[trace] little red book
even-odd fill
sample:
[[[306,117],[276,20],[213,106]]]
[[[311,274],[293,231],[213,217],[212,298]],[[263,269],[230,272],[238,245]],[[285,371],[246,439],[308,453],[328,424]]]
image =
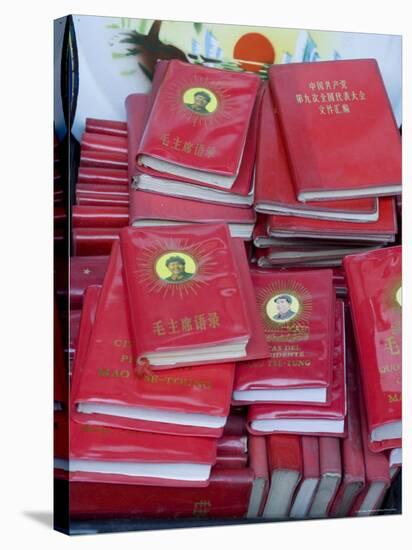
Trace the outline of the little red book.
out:
[[[84,151],[88,150],[94,151],[98,151],[111,154],[112,153],[119,153],[127,155],[127,136],[117,136],[85,132],[84,132],[81,138],[81,150]]]
[[[129,227],[121,229],[121,248],[132,323],[132,330],[138,364],[151,364],[153,369],[230,361],[246,357],[246,347],[251,335],[251,329],[247,313],[240,273],[236,262],[231,238],[227,226],[219,224],[192,224],[172,228],[161,228],[139,229]]]
[[[388,247],[372,252],[345,257],[344,266],[346,275],[359,363],[360,372],[368,426],[368,438],[371,449],[377,451],[401,446],[400,441],[402,434],[402,384],[401,375],[402,341],[401,327],[402,319],[402,285],[401,276],[402,246]]]
[[[401,145],[400,136],[376,59],[328,60],[316,63],[297,63],[272,65],[269,70],[269,81],[282,128],[298,200],[304,202],[314,200],[319,200],[391,195],[401,192]]]
[[[244,149],[252,112],[261,82],[257,75],[227,71],[171,60],[168,64],[162,81],[156,93],[142,137],[137,155],[139,165],[179,176],[180,174],[200,182],[215,183],[224,188],[230,188],[237,177]]]
[[[71,519],[102,519],[133,518],[172,519],[195,518],[199,519],[216,518],[243,518],[247,512],[253,479],[253,473],[249,468],[233,469],[213,468],[208,486],[204,487],[193,487],[145,486],[108,483],[95,483],[71,482],[69,486],[70,496],[70,509]]]
[[[262,515],[269,489],[269,477],[266,438],[263,436],[248,435],[248,443],[249,467],[253,470],[254,474],[253,486],[246,518],[252,518],[260,517]]]
[[[85,196],[99,198],[105,198],[110,200],[115,201],[122,199],[127,206],[129,202],[129,189],[127,185],[91,184],[93,183],[77,183],[76,188],[76,196],[77,200]]]
[[[256,171],[255,208],[257,212],[269,214],[286,214],[321,219],[349,221],[376,221],[378,217],[378,201],[375,197],[367,198],[302,203],[297,200],[279,122],[279,116],[272,102],[270,91],[266,90],[263,99],[260,120],[260,126],[256,165]]]
[[[269,518],[279,519],[288,517],[292,503],[293,496],[300,480],[302,476],[302,459],[301,438],[296,435],[271,435],[266,437],[269,467],[270,487],[262,517]]]
[[[91,206],[73,205],[72,210],[72,227],[87,227],[91,228],[104,227],[108,227],[110,228],[127,226],[129,222],[129,211],[127,207],[97,206]]]
[[[216,438],[199,438],[175,436],[118,429],[105,426],[91,426],[70,421],[70,443],[69,460],[62,457],[56,447],[54,465],[57,476],[67,477],[71,481],[123,483],[129,484],[173,486],[204,486],[208,484],[211,468],[216,460]]]
[[[99,424],[142,431],[184,435],[218,437],[222,435],[229,412],[234,373],[234,363],[204,365],[194,369],[190,367],[166,370],[163,375],[150,372],[136,373],[126,290],[123,278],[122,263],[119,245],[115,244],[104,282],[95,322],[88,346],[89,350],[84,362],[80,366],[76,363],[73,387],[71,394],[73,417],[76,421],[89,424]]]
[[[311,506],[320,481],[319,438],[312,436],[302,436],[301,441],[303,465],[302,472],[302,478],[294,496],[293,503],[289,516],[291,518],[301,519],[307,517],[309,510]]]
[[[332,271],[328,269],[307,271],[267,271],[252,269],[252,279],[256,295],[260,318],[271,353],[271,358],[257,361],[248,361],[237,365],[236,369],[233,400],[240,403],[326,403],[328,399],[328,390],[332,376],[332,355],[333,349],[335,294],[332,282]]]
[[[92,118],[86,118],[85,127],[86,132],[91,133],[105,134],[109,135],[120,136],[127,136],[127,126],[126,122],[122,121],[109,120]]]
[[[93,285],[101,285],[105,275],[109,260],[109,256],[72,256],[70,259],[70,308],[82,308],[84,293],[88,286]]]
[[[342,470],[339,439],[334,437],[325,437],[321,436],[319,440],[320,479],[313,501],[308,513],[308,517],[313,518],[328,517],[329,512],[340,485],[342,476]]]
[[[113,185],[128,185],[128,173],[126,169],[118,169],[103,167],[80,166],[78,170],[77,181],[80,183],[89,183]]]
[[[332,382],[328,391],[328,405],[312,404],[286,404],[282,403],[270,404],[254,404],[249,407],[247,429],[253,434],[266,433],[296,433],[302,435],[328,435],[340,437],[345,437],[346,396],[345,347],[344,307],[342,300],[337,300],[335,311],[335,325]]]
[[[75,256],[106,256],[110,255],[111,250],[113,243],[119,239],[119,235],[121,228],[99,228],[79,227],[72,230],[72,251]]]
[[[81,149],[80,154],[80,167],[96,167],[120,169],[128,169],[128,160],[126,152],[114,152],[95,150]]]
[[[230,469],[235,468],[244,468],[247,466],[248,458],[248,444],[246,435],[239,436],[223,434],[220,438],[217,439],[217,458],[214,468],[226,468]]]

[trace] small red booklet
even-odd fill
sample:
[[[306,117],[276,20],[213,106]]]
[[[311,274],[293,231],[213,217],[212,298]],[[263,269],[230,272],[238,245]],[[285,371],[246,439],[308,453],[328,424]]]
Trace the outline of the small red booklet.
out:
[[[253,486],[248,508],[247,515],[248,518],[254,518],[259,517],[262,515],[269,489],[269,479],[268,462],[266,440],[265,436],[260,436],[248,435],[249,467],[254,471],[254,477]]]
[[[89,183],[113,185],[128,185],[128,173],[126,169],[117,169],[102,167],[79,166],[78,172],[77,183]]]
[[[79,370],[76,362],[72,395],[73,418],[82,423],[107,425],[122,428],[160,433],[218,437],[222,434],[229,412],[234,373],[234,363],[229,363],[200,366],[195,369],[189,367],[169,370],[163,374],[146,373],[136,374],[126,290],[123,279],[121,255],[118,244],[115,244],[105,279],[93,330],[89,343],[89,352]]]
[[[88,150],[94,151],[98,151],[106,153],[118,153],[127,154],[127,136],[117,136],[100,134],[84,132],[81,138],[81,150],[84,151]]]
[[[127,226],[129,221],[129,210],[125,207],[99,206],[89,206],[73,205],[72,210],[72,226],[75,227],[90,227],[88,228],[107,227],[111,228]]]
[[[129,199],[123,197],[107,195],[97,195],[93,193],[82,193],[81,195],[76,197],[76,204],[80,206],[107,206],[128,207],[129,203]]]
[[[155,96],[140,144],[137,158],[140,165],[176,175],[183,175],[200,182],[216,183],[225,189],[231,187],[239,171],[252,112],[261,82],[257,75],[238,73],[194,65],[176,60],[171,60],[168,64],[162,81]]]
[[[115,519],[120,518],[133,519],[173,519],[196,518],[200,519],[215,518],[241,518],[245,516],[248,507],[253,479],[253,473],[249,468],[233,469],[213,468],[208,487],[160,487],[152,486],[124,485],[109,483],[91,483],[71,482],[69,486],[71,519]]]
[[[86,132],[119,136],[127,136],[127,126],[126,122],[122,121],[118,121],[101,119],[97,119],[88,117],[86,119],[85,128]]]
[[[128,165],[127,152],[117,152],[101,151],[85,149],[81,149],[80,154],[80,167],[96,167],[120,169],[127,169]]]
[[[77,183],[76,188],[76,198],[78,199],[84,196],[88,196],[90,197],[94,196],[97,198],[102,198],[104,197],[115,200],[119,199],[123,199],[125,203],[129,203],[129,190],[127,185],[119,185],[97,184],[91,184]]]
[[[246,435],[225,435],[225,434],[217,439],[217,457],[215,467],[230,469],[235,468],[244,468],[247,466],[248,458],[248,443]]]
[[[297,518],[301,519],[307,517],[309,510],[311,506],[320,481],[319,438],[312,436],[302,436],[301,441],[303,465],[302,472],[302,478],[294,496],[292,507],[289,516],[291,518]]]
[[[332,504],[339,488],[342,476],[342,471],[340,449],[340,443],[339,439],[332,437],[319,437],[319,444],[320,474],[320,480],[312,504],[308,513],[308,517],[312,518],[327,517]]]
[[[345,437],[346,397],[345,350],[345,338],[343,302],[339,299],[336,303],[332,382],[328,391],[328,405],[310,404],[303,405],[278,403],[274,404],[254,404],[249,407],[248,418],[248,428],[251,433],[294,433],[312,435],[329,435]]]
[[[276,519],[287,518],[291,507],[294,493],[302,476],[302,459],[301,438],[296,435],[271,435],[266,437],[269,466],[270,487],[263,513],[263,517]]]
[[[70,308],[82,308],[84,293],[88,286],[93,285],[100,285],[102,284],[109,260],[109,256],[71,256],[70,261]]]
[[[72,229],[72,251],[75,256],[106,256],[110,255],[111,250],[113,243],[119,239],[120,228],[96,228],[82,227]]]
[[[269,90],[264,93],[261,110],[259,138],[257,151],[255,188],[255,205],[256,211],[268,214],[287,214],[322,219],[348,221],[376,221],[378,217],[378,200],[374,198],[369,198],[301,203],[297,200],[283,139],[279,123],[279,116],[273,104]]]
[[[359,361],[363,395],[365,401],[370,447],[374,450],[399,447],[402,433],[402,405],[401,401],[402,383],[401,375],[402,341],[402,295],[401,267],[402,255],[402,246],[384,248],[373,252],[345,257],[344,263]]]
[[[70,481],[106,482],[144,485],[191,486],[204,486],[208,484],[211,468],[216,460],[216,439],[208,438],[183,437],[125,430],[103,426],[91,426],[70,421],[70,444],[69,461],[60,458],[57,448],[54,467],[62,473],[68,472]]]
[[[149,363],[155,369],[227,361],[246,357],[246,347],[251,335],[251,329],[245,303],[243,288],[240,279],[242,275],[236,263],[232,241],[227,226],[218,224],[192,224],[172,228],[137,229],[129,227],[121,229],[121,246],[126,284],[128,291],[133,333],[137,359],[140,364]]]
[[[269,71],[269,79],[287,148],[298,200],[303,201],[394,195],[401,192],[401,146],[400,135],[392,112],[390,102],[375,58],[327,61],[315,63],[297,63],[272,65]]]
[[[268,403],[326,403],[328,398],[328,388],[331,382],[334,323],[335,294],[332,282],[332,270],[294,271],[290,273],[279,271],[265,271],[252,269],[252,279],[256,294],[260,317],[271,352],[271,359],[246,362],[237,365],[235,379],[233,398],[234,402],[247,403],[263,402]]]

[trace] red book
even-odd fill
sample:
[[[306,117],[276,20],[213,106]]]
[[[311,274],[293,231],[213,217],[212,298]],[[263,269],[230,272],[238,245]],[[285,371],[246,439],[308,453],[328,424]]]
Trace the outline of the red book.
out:
[[[319,62],[315,64],[295,63],[271,66],[269,70],[269,81],[280,120],[292,171],[297,197],[301,201],[392,195],[401,192],[401,140],[376,59],[358,59]]]
[[[81,150],[84,151],[88,150],[97,151],[108,153],[118,153],[127,154],[127,136],[116,136],[93,133],[84,132],[81,138]]]
[[[302,473],[302,478],[293,500],[293,504],[289,516],[290,518],[301,519],[307,517],[310,508],[316,493],[320,480],[319,438],[310,436],[302,436],[301,440],[303,464]]]
[[[93,206],[74,205],[72,208],[72,226],[76,228],[81,227],[90,227],[94,228],[101,227],[108,227],[110,228],[127,226],[129,221],[129,213],[128,208],[123,207]]]
[[[363,395],[365,402],[368,427],[369,443],[373,451],[401,446],[402,420],[401,393],[402,389],[401,372],[401,354],[402,350],[401,321],[402,316],[401,307],[401,272],[402,248],[398,246],[377,250],[373,252],[346,257],[344,263],[358,354]]]
[[[126,169],[117,169],[102,167],[79,166],[77,180],[80,183],[87,183],[115,185],[128,185],[128,173]]]
[[[72,251],[75,256],[106,256],[110,254],[113,243],[119,239],[120,228],[74,228],[72,231]]]
[[[69,481],[77,481],[122,483],[144,485],[191,486],[204,486],[208,484],[211,467],[216,462],[216,440],[212,438],[201,438],[183,437],[124,430],[102,426],[91,426],[70,421],[70,446],[69,461],[60,459],[58,453],[55,458],[55,469],[69,473]]]
[[[126,122],[101,119],[97,119],[88,117],[86,119],[85,128],[86,132],[118,136],[127,136],[127,126]]]
[[[93,483],[71,482],[69,486],[70,494],[70,513],[72,519],[147,518],[159,519],[163,518],[172,519],[195,518],[241,518],[245,516],[248,506],[253,479],[253,472],[248,468],[234,469],[213,468],[208,487],[160,487],[152,486],[124,485],[108,483]]]
[[[235,261],[234,252],[228,228],[224,225],[212,224],[178,226],[171,232],[170,228],[157,228],[142,230],[128,227],[121,230],[121,245],[126,283],[131,311],[132,326],[137,358],[140,363],[149,362],[155,369],[232,360],[246,356],[246,347],[251,334],[238,267]]]
[[[301,438],[295,435],[271,435],[266,437],[269,467],[270,487],[263,513],[263,517],[276,519],[287,518],[290,510],[294,493],[302,476],[302,461]]]
[[[307,517],[314,518],[327,517],[331,506],[339,488],[342,476],[342,471],[340,450],[339,439],[332,437],[319,437],[319,444],[320,472],[320,481]]]
[[[70,308],[82,308],[84,292],[89,285],[100,285],[102,284],[109,260],[109,256],[72,256],[70,259]]]
[[[246,435],[247,431],[246,428],[246,417],[244,412],[239,412],[232,407],[231,406],[229,417],[228,415],[227,421],[224,427],[224,435]]]
[[[147,107],[151,99],[145,94],[130,94],[126,100],[126,107],[129,130],[128,138],[129,148],[129,175],[134,189],[156,192],[165,195],[197,200],[217,204],[226,204],[239,207],[249,207],[253,205],[253,174],[258,126],[258,103],[255,107],[248,133],[239,173],[230,190],[224,190],[212,183],[205,182],[201,185],[192,179],[182,176],[177,177],[170,174],[160,173],[145,166],[144,173],[136,163],[136,156],[144,126]],[[157,85],[153,83],[153,91]],[[156,68],[155,78],[158,73]]]
[[[89,351],[81,370],[74,371],[76,384],[72,392],[73,417],[81,423],[100,424],[129,429],[161,433],[218,437],[222,434],[229,412],[234,373],[234,363],[206,365],[193,369],[189,367],[169,370],[163,375],[148,372],[144,374],[136,373],[127,300],[127,295],[123,279],[122,264],[119,246],[115,244],[104,282],[94,327],[89,343]]]
[[[391,481],[389,460],[385,453],[381,452],[377,453],[370,450],[369,445],[369,438],[365,407],[359,391],[359,404],[362,440],[365,471],[365,487],[358,496],[351,510],[351,515],[358,516],[365,516],[374,515],[379,510]]]
[[[96,167],[120,169],[127,169],[128,165],[127,152],[121,152],[104,151],[97,150],[81,149],[80,154],[80,167]]]
[[[266,442],[265,437],[249,435],[248,437],[249,467],[254,471],[254,476],[253,485],[246,517],[251,518],[259,517],[262,515],[269,489],[269,475]]]
[[[224,188],[230,188],[238,174],[252,112],[260,85],[260,79],[255,75],[243,73],[242,74],[189,64],[173,59],[168,65],[162,81],[156,94],[137,154],[138,163],[142,166],[147,166],[159,171],[177,175],[181,174],[201,182],[215,183]]]
[[[256,172],[255,208],[259,212],[270,214],[286,214],[332,220],[361,221],[376,221],[378,217],[378,202],[376,198],[370,198],[301,203],[297,199],[279,123],[279,116],[274,107],[269,90],[264,95],[260,120],[259,140],[257,149]]]
[[[84,196],[88,196],[90,197],[94,196],[97,198],[107,197],[115,200],[122,199],[126,202],[130,201],[129,200],[129,190],[127,185],[117,185],[95,184],[89,184],[77,183],[76,188],[76,198],[78,199]]]
[[[315,239],[348,239],[352,241],[371,241],[388,242],[393,241],[397,232],[396,212],[394,202],[392,197],[379,199],[379,219],[375,222],[361,223],[363,222],[352,222],[324,220],[294,216],[286,216],[272,215],[268,217],[268,235],[274,237],[291,237],[296,238],[303,237]]]
[[[345,437],[346,397],[345,350],[345,339],[343,301],[337,300],[335,311],[335,325],[332,382],[328,391],[328,405],[311,404],[301,405],[276,403],[278,404],[254,404],[249,407],[247,427],[251,433],[294,433],[312,435],[329,435]]]
[[[192,223],[224,223],[228,224],[231,236],[246,239],[251,239],[256,217],[255,211],[251,208],[240,208],[223,204],[219,205],[193,200],[184,199],[157,193],[145,192],[136,190],[130,193],[130,222],[135,227],[146,227],[171,226]]]
[[[222,435],[217,441],[217,457],[215,467],[230,469],[235,468],[245,468],[248,460],[248,450],[247,437],[244,435],[240,436],[228,435]]]
[[[103,195],[99,196],[94,194],[84,193],[76,198],[76,204],[80,206],[86,206],[103,207],[107,206],[112,207],[128,207],[129,203],[129,199],[121,197],[113,197],[109,195]]]
[[[266,338],[271,350],[271,355],[269,359],[237,364],[233,397],[234,402],[251,403],[257,402],[274,403],[278,402],[291,403],[327,403],[327,391],[331,382],[335,299],[331,270],[282,272],[252,270],[252,278],[257,298],[258,307]]]

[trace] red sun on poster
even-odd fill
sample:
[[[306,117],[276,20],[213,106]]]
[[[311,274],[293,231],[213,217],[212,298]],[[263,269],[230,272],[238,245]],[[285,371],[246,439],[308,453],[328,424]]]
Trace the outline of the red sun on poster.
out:
[[[259,33],[248,33],[239,38],[239,39],[235,45],[233,53],[234,59],[241,61],[240,66],[245,70],[258,72],[261,68],[260,63],[264,63],[273,64],[275,60],[275,50],[269,39]],[[247,61],[254,62],[252,63],[247,63]]]

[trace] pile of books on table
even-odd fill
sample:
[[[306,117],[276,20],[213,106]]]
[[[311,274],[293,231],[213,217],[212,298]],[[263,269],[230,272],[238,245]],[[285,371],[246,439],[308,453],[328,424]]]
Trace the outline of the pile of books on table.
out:
[[[70,480],[72,518],[292,518],[368,515],[381,511],[384,496],[401,467],[401,247],[398,243],[395,198],[401,191],[400,139],[377,65],[372,59],[270,67],[268,83],[262,84],[256,75],[199,67],[178,61],[158,62],[150,95],[133,94],[126,99],[127,122],[87,119],[83,137],[73,218],[73,256],[71,260],[71,399],[56,414],[56,477]],[[70,446],[64,439],[70,425]]]

